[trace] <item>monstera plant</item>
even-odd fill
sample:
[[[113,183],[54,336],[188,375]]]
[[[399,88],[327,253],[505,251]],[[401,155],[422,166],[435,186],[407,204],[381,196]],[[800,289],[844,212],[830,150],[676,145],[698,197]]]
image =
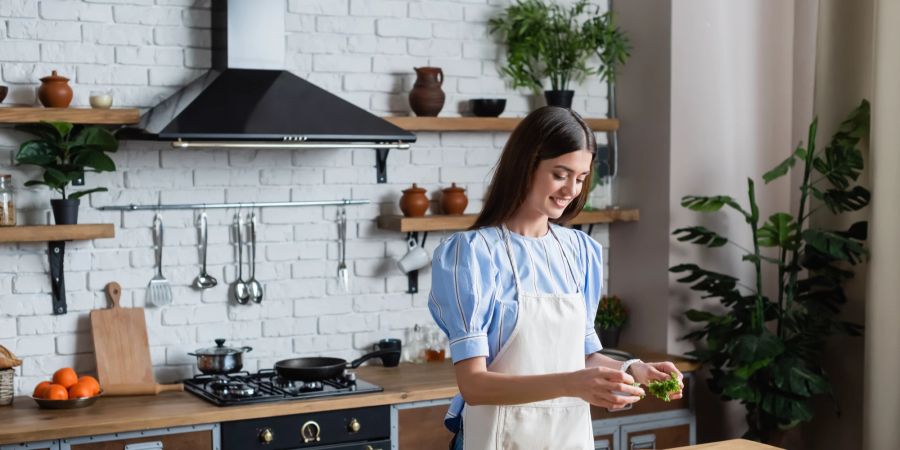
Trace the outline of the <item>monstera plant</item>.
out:
[[[743,252],[742,260],[754,266],[755,276],[747,282],[688,263],[671,267],[670,271],[681,276],[678,280],[719,305],[707,310],[690,309],[686,318],[703,326],[685,337],[697,341],[697,349],[689,353],[710,368],[709,388],[727,400],[737,400],[746,407],[747,438],[767,442],[780,433],[812,419],[812,398],[831,395],[838,413],[839,408],[832,394],[831,382],[819,363],[826,340],[835,335],[860,335],[862,326],[840,320],[840,310],[847,300],[842,284],[854,276],[850,268],[866,258],[867,221],[856,222],[847,229],[832,229],[811,225],[811,214],[829,212],[835,215],[862,209],[869,204],[870,192],[856,182],[863,169],[863,156],[858,146],[869,132],[869,104],[865,100],[847,117],[824,150],[816,150],[815,143],[817,121],[810,125],[806,148],[801,145],[783,162],[762,176],[766,183],[785,175],[799,162],[803,175],[799,190],[799,207],[795,213],[778,212],[762,220],[756,203],[754,181],[748,178],[748,196],[746,204],[728,196],[685,196],[681,206],[703,213],[717,212],[725,208],[739,214],[750,227],[753,241],[749,249],[719,233],[701,226],[678,228],[673,233],[678,240],[709,247],[738,246]],[[771,298],[763,294],[763,264],[777,267],[777,298]]]

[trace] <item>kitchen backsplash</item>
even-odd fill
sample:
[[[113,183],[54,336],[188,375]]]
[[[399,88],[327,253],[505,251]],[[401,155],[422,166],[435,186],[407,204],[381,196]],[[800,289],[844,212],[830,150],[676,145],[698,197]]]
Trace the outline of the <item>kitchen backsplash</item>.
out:
[[[423,133],[410,151],[391,151],[387,164],[388,184],[376,184],[374,150],[174,150],[164,143],[124,141],[115,157],[117,172],[87,175],[87,187],[106,186],[111,192],[95,195],[80,209],[80,223],[115,223],[116,238],[68,243],[64,262],[69,314],[52,316],[46,244],[0,245],[0,342],[26,361],[17,371],[17,393],[29,395],[34,385],[65,365],[88,373],[95,367],[88,311],[108,306],[102,288],[111,280],[123,286],[123,306],[145,306],[146,286],[154,274],[151,226],[154,212],[102,212],[93,207],[112,204],[367,199],[372,204],[348,207],[350,293],[341,292],[335,278],[337,263],[336,207],[268,208],[257,211],[260,220],[257,276],[266,290],[262,304],[238,305],[229,300],[228,286],[235,279],[236,253],[229,229],[236,210],[210,210],[209,272],[220,280],[217,287],[201,292],[189,286],[200,270],[195,211],[162,211],[165,228],[164,275],[175,285],[173,305],[146,308],[151,353],[158,381],[173,381],[195,373],[195,359],[186,353],[212,344],[213,338],[228,338],[228,344],[254,347],[245,357],[245,369],[269,368],[278,359],[296,355],[358,356],[382,337],[406,338],[405,331],[415,325],[432,323],[426,306],[431,271],[421,271],[418,294],[407,294],[407,277],[396,268],[396,259],[406,251],[405,234],[377,229],[376,216],[399,213],[399,193],[413,182],[428,189],[431,199],[453,181],[468,190],[470,213],[478,211],[494,165],[508,134],[483,132]],[[407,97],[414,78],[413,67],[429,65],[443,67],[447,100],[440,116],[462,115],[470,98],[500,96],[508,99],[505,116],[524,115],[537,104],[532,96],[510,89],[496,70],[502,49],[487,32],[486,19],[498,14],[505,2],[481,0],[431,1],[329,0],[288,0],[286,69],[378,115],[409,115]],[[90,90],[110,88],[116,106],[149,108],[206,70],[210,64],[209,1],[178,0],[66,1],[2,0],[0,8],[0,70],[10,93],[4,103],[34,104],[38,79],[54,70],[72,79],[75,106],[87,106]],[[25,136],[5,126],[0,129],[0,172],[13,174],[20,224],[48,224],[49,191],[21,187],[37,171],[12,165],[13,155]],[[606,114],[606,87],[595,80],[576,87],[575,109],[592,118]],[[429,233],[426,249],[431,253],[447,233]],[[606,226],[596,226],[593,235],[604,245],[608,243]]]

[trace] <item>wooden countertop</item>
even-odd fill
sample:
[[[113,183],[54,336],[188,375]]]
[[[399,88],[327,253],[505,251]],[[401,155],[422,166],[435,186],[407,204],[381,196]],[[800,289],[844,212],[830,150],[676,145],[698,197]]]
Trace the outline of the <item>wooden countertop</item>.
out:
[[[779,448],[756,442],[742,439],[735,439],[733,440],[723,441],[711,443],[701,444],[690,446],[674,448],[669,450],[779,450]]]
[[[12,406],[0,407],[0,444],[7,444],[140,430],[221,422],[254,418],[449,398],[459,393],[450,361],[441,363],[416,364],[403,364],[395,368],[365,366],[357,369],[358,377],[383,387],[383,392],[297,401],[288,401],[224,407],[216,406],[188,392],[173,392],[150,396],[106,397],[100,399],[93,405],[85,408],[66,410],[40,410],[34,401],[26,396],[17,397]],[[640,358],[647,360],[671,359],[683,371],[696,370],[696,364],[682,358],[669,357],[656,353],[640,352]]]

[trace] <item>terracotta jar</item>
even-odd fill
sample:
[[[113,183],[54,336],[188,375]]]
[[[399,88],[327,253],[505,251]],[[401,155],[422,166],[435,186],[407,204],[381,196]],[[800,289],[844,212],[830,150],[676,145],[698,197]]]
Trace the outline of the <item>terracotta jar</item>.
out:
[[[418,187],[414,182],[412,186],[413,187],[403,190],[403,194],[400,200],[400,208],[404,215],[408,217],[420,217],[424,216],[429,206],[429,201],[426,195],[426,189]]]
[[[468,201],[464,188],[457,187],[455,183],[452,183],[451,187],[442,190],[441,204],[441,208],[444,214],[453,215],[459,215],[463,214],[466,208]]]
[[[422,67],[413,69],[417,72],[417,78],[409,95],[409,101],[411,109],[419,116],[437,116],[444,104],[445,100],[445,95],[441,88],[444,79],[442,69],[437,67]]]
[[[50,107],[65,108],[69,106],[73,96],[72,88],[68,84],[69,79],[65,77],[57,75],[57,71],[53,70],[51,75],[41,78],[42,83],[38,90],[38,97],[42,105],[46,107]]]

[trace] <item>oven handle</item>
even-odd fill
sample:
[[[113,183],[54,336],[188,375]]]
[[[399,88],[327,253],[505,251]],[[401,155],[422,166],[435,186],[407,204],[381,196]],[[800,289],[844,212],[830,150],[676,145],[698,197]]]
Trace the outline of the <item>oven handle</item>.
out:
[[[321,439],[320,435],[321,431],[321,426],[316,422],[311,420],[304,423],[301,428],[301,436],[304,443],[319,442]]]

